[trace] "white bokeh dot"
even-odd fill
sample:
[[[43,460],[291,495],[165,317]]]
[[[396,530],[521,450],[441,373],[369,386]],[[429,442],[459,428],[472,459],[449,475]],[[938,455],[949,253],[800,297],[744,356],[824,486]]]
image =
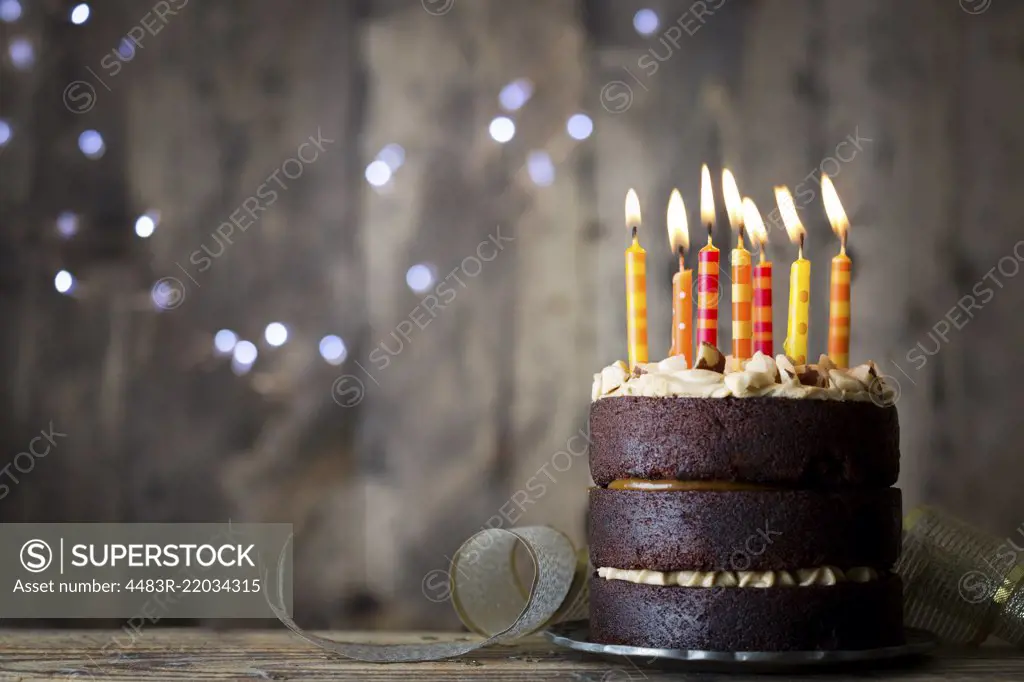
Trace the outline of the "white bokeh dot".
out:
[[[382,187],[388,184],[392,176],[392,171],[389,165],[384,161],[379,159],[370,163],[367,167],[365,173],[366,180],[374,187]]]
[[[636,12],[633,19],[633,24],[636,31],[641,35],[650,35],[657,31],[659,24],[659,19],[657,14],[653,10],[645,8]]]
[[[35,60],[34,49],[31,42],[26,38],[20,36],[11,40],[7,50],[12,63],[18,70],[24,70],[32,66]]]
[[[56,221],[56,227],[58,232],[62,237],[69,238],[73,236],[78,232],[79,226],[79,218],[74,212],[66,211],[58,215]]]
[[[221,329],[214,335],[214,346],[216,351],[220,354],[224,355],[231,354],[234,350],[238,342],[238,337],[236,333],[227,329]]]
[[[287,342],[289,334],[288,329],[283,323],[277,322],[272,322],[266,326],[264,333],[264,337],[267,343],[275,348],[283,345]]]
[[[88,19],[91,13],[89,5],[85,3],[80,3],[73,8],[70,14],[70,19],[73,24],[78,25],[84,24]]]
[[[577,113],[569,118],[567,122],[567,132],[573,139],[582,141],[590,137],[594,129],[594,125],[593,121],[588,115],[581,113]]]
[[[319,351],[324,360],[330,364],[335,365],[339,365],[343,363],[347,356],[347,347],[343,340],[337,335],[327,335],[322,338],[319,345]]]
[[[0,146],[4,146],[12,137],[12,130],[10,125],[6,120],[0,119]]]
[[[555,181],[555,168],[552,160],[549,154],[544,151],[533,151],[528,155],[527,164],[528,173],[531,179],[536,185],[544,187],[550,186]]]
[[[434,284],[436,275],[434,266],[426,263],[421,263],[413,265],[409,268],[406,274],[406,282],[410,289],[417,293],[422,293],[430,289]]]
[[[7,23],[12,23],[16,21],[21,17],[22,9],[20,2],[17,0],[0,0],[0,20],[1,20]]]
[[[236,362],[243,365],[252,365],[256,360],[258,356],[258,349],[252,342],[245,340],[237,342],[233,350],[233,357]]]
[[[405,163],[405,149],[400,145],[396,143],[390,143],[380,150],[377,156],[376,160],[382,162],[387,165],[392,172],[397,170]]]
[[[516,111],[523,107],[529,100],[532,96],[534,89],[533,83],[528,78],[520,78],[511,82],[504,87],[499,94],[499,101],[502,107],[507,111]]]
[[[153,215],[148,213],[139,217],[135,223],[135,234],[141,238],[148,238],[154,233],[157,223]]]
[[[84,155],[91,159],[96,159],[101,157],[105,152],[105,144],[101,135],[96,130],[86,130],[79,135],[78,144],[80,149]]]
[[[76,283],[75,279],[72,274],[65,270],[60,270],[56,275],[54,279],[54,287],[59,293],[68,294],[72,292]]]
[[[514,122],[509,118],[504,116],[500,116],[493,119],[489,126],[489,132],[491,137],[496,141],[503,144],[512,140],[516,130]]]

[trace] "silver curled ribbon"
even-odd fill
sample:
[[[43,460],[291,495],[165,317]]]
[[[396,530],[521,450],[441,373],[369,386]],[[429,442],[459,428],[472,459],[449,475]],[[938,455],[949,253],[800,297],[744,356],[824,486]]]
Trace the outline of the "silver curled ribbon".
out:
[[[459,656],[490,645],[504,643],[526,636],[555,623],[582,618],[587,606],[587,579],[589,574],[585,551],[577,551],[565,535],[550,527],[534,526],[514,529],[488,529],[475,534],[460,547],[453,558],[449,575],[452,602],[464,626],[485,639],[475,641],[425,644],[367,644],[336,641],[306,632],[289,616],[285,608],[285,562],[288,544],[283,548],[278,562],[277,593],[273,599],[267,594],[268,601],[278,619],[295,634],[310,644],[353,660],[384,663],[430,661]],[[530,588],[523,586],[516,560],[516,548],[521,544],[535,567]]]

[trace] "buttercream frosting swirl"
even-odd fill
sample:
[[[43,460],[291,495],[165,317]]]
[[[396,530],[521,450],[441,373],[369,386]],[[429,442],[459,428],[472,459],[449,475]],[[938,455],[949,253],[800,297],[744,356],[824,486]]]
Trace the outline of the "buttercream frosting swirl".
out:
[[[667,586],[698,587],[702,588],[725,587],[752,588],[830,586],[845,582],[864,583],[878,579],[879,573],[871,567],[855,567],[845,570],[830,565],[811,568],[769,571],[698,571],[686,570],[666,572],[643,569],[622,569],[603,567],[598,569],[598,575],[607,580],[619,580],[639,584]]]
[[[726,359],[726,372],[687,367],[686,359],[681,356],[673,356],[656,363],[640,363],[632,373],[624,362],[618,361],[593,376],[592,400],[618,396],[720,398],[773,397],[801,399],[872,401],[880,405],[890,405],[893,393],[871,363],[848,369],[836,368],[825,355],[817,365],[808,366],[803,372],[814,371],[818,386],[801,382],[801,368],[795,367],[791,360],[782,354],[775,359],[758,352],[750,359],[737,364],[732,358]]]

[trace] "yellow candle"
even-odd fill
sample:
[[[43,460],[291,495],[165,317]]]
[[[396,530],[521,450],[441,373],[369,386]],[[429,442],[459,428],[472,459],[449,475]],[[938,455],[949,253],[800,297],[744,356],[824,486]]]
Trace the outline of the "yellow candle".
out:
[[[646,285],[646,252],[640,245],[638,238],[638,230],[641,224],[640,208],[638,198],[634,190],[630,189],[626,198],[626,223],[632,234],[632,241],[625,254],[627,331],[628,356],[630,369],[648,360]]]
[[[689,245],[686,212],[684,203],[678,190],[673,190],[668,207],[667,221],[670,243],[673,252],[679,255],[679,270],[673,277],[672,332],[672,342],[670,355],[680,355],[684,357],[689,367],[693,366],[694,358],[692,350],[692,306],[690,294],[692,290],[692,271],[685,268],[685,250]]]
[[[749,359],[752,354],[752,301],[753,295],[751,265],[751,255],[744,247],[744,225],[743,204],[734,177],[726,168],[723,172],[723,193],[731,228],[737,232],[738,238],[737,246],[731,251],[732,335],[732,355],[736,363]]]
[[[828,332],[828,353],[831,359],[838,367],[845,368],[849,366],[849,356],[851,317],[851,261],[846,252],[849,222],[832,182],[826,174],[822,174],[822,194],[827,215],[834,231],[840,239],[841,246],[839,254],[832,259],[830,278],[830,311]]]
[[[781,215],[791,241],[799,245],[799,257],[791,266],[787,335],[784,345],[785,353],[797,363],[802,364],[807,362],[807,347],[809,316],[810,262],[802,257],[806,232],[799,219],[792,196],[786,187],[775,187],[775,195]]]

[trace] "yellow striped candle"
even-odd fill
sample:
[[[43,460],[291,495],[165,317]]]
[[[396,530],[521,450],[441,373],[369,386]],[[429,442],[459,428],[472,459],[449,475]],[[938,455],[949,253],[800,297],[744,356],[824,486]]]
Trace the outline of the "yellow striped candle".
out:
[[[749,359],[752,354],[752,309],[751,255],[744,247],[744,229],[743,204],[734,177],[728,169],[723,169],[723,194],[731,228],[739,233],[737,245],[731,252],[732,334],[732,355],[736,363]]]
[[[785,353],[799,365],[807,362],[808,329],[809,315],[810,262],[802,257],[806,232],[799,219],[792,196],[786,187],[775,187],[775,194],[779,209],[791,241],[799,245],[799,257],[791,266],[787,335],[784,345]]]
[[[847,238],[849,227],[848,219],[831,180],[827,175],[822,174],[822,193],[827,215],[834,231],[840,239],[841,246],[840,253],[831,261],[830,294],[830,309],[828,335],[828,353],[831,360],[841,369],[849,366],[850,329],[851,325],[851,260],[846,253]]]
[[[638,198],[634,190],[630,189],[626,199],[626,222],[632,233],[632,242],[625,252],[627,334],[629,365],[631,369],[639,363],[646,363],[648,358],[646,283],[646,252],[640,245],[638,238],[638,230],[641,224],[640,208]]]
[[[752,242],[759,246],[760,254],[759,263],[753,267],[753,301],[752,316],[753,352],[760,352],[770,357],[774,357],[774,350],[772,320],[772,263],[767,261],[765,252],[768,234],[757,207],[751,199],[743,198],[745,228]]]
[[[718,334],[718,319],[720,256],[719,250],[711,243],[715,220],[715,214],[709,169],[705,164],[702,168],[701,199],[701,218],[708,231],[707,245],[700,250],[698,258],[698,318],[696,336],[696,344],[698,349],[702,343],[707,343],[717,348]]]

